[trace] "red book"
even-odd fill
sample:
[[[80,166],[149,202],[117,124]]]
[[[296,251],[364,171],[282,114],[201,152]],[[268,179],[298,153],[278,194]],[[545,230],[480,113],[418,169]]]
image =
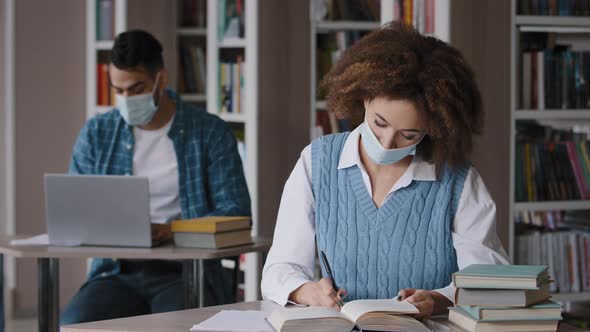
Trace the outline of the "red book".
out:
[[[590,199],[590,194],[587,187],[586,188],[585,181],[583,175],[579,157],[576,150],[574,143],[570,141],[565,143],[576,181],[576,183],[582,199]]]
[[[107,106],[110,104],[109,101],[109,94],[108,73],[108,64],[107,64],[102,63],[101,66],[101,106]]]
[[[97,94],[96,99],[96,103],[97,105],[101,105],[102,97],[101,95],[102,91],[101,87],[102,85],[101,80],[102,76],[101,71],[101,64],[99,63],[97,64],[96,79],[96,92]]]

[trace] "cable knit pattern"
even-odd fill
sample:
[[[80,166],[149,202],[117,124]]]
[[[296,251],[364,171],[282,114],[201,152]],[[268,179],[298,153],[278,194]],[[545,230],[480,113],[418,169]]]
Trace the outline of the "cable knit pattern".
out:
[[[447,286],[451,281],[451,274],[457,270],[456,256],[452,241],[452,225],[467,173],[471,164],[453,172],[444,170],[440,179],[436,181],[413,181],[407,187],[397,190],[378,210],[366,188],[360,169],[356,166],[339,170],[338,165],[342,149],[349,133],[323,136],[312,143],[312,186],[316,207],[316,236],[318,249],[325,252],[331,264],[337,284],[348,291],[348,299],[393,298],[401,288],[416,288],[435,289]],[[322,265],[322,275],[326,275]]]

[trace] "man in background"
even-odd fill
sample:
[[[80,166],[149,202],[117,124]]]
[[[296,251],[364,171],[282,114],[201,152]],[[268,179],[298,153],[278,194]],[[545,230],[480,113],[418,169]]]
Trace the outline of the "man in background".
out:
[[[168,222],[179,218],[185,219],[217,215],[250,215],[250,200],[234,136],[225,122],[213,115],[182,102],[176,93],[167,87],[169,78],[163,62],[161,45],[149,32],[133,30],[117,35],[112,51],[109,72],[110,83],[116,94],[116,109],[89,120],[81,131],[74,148],[69,172],[75,174],[147,176],[149,180],[150,213],[155,239],[170,238]],[[69,303],[61,318],[61,324],[70,324],[184,309],[181,263],[175,261],[94,259],[88,279]],[[205,296],[207,306],[232,302],[232,288],[224,277],[220,260],[209,260],[205,262],[206,274]]]

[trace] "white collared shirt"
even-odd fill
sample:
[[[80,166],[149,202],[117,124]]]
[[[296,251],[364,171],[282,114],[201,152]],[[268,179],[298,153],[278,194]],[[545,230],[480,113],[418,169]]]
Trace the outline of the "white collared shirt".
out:
[[[316,251],[315,242],[315,200],[312,193],[311,154],[311,145],[307,145],[285,185],[278,214],[272,246],[270,250],[264,267],[261,288],[263,298],[285,305],[291,292],[307,282],[313,281]],[[467,174],[454,220],[452,238],[457,257],[458,268],[461,269],[471,264],[509,264],[508,258],[496,233],[496,209],[495,204],[478,172],[472,167]],[[409,185],[413,180],[428,181],[436,181],[435,166],[414,157],[408,169],[393,186],[385,198],[384,203],[394,195],[396,191]],[[372,198],[372,188],[369,176],[361,162],[359,152],[359,132],[356,128],[348,137],[341,152],[338,169],[350,167],[355,165],[359,167],[368,192]],[[436,290],[454,303],[455,289],[451,282],[449,286]]]

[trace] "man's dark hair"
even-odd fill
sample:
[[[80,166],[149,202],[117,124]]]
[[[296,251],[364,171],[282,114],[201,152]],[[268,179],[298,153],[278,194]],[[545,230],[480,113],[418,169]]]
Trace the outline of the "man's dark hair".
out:
[[[147,72],[153,75],[164,67],[162,52],[162,45],[154,36],[147,32],[142,30],[131,30],[119,34],[115,39],[111,54],[111,62],[117,68],[123,70],[135,69],[142,66]]]

